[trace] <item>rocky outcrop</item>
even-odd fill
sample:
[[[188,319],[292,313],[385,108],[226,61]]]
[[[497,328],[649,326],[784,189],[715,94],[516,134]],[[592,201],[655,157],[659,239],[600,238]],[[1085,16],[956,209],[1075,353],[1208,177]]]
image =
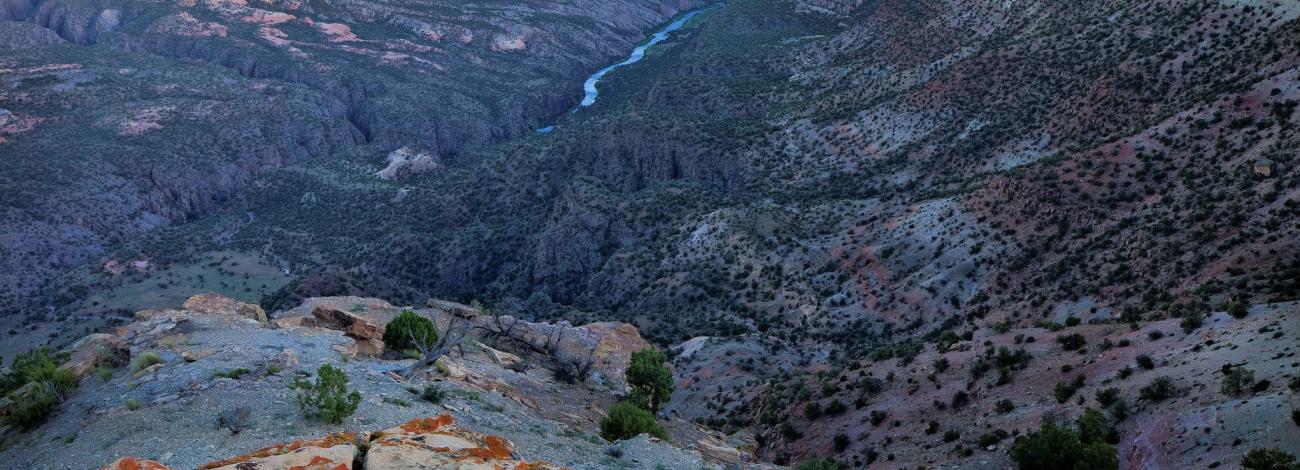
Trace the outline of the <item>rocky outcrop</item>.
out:
[[[347,470],[351,468],[359,452],[360,445],[365,442],[365,434],[339,433],[322,438],[295,441],[283,444],[279,444],[227,459],[209,463],[200,467],[199,470],[263,470],[294,469]]]
[[[71,370],[78,379],[83,378],[101,366],[113,367],[123,365],[129,360],[130,352],[115,335],[97,333],[85,337],[66,348],[64,352],[68,354],[69,358],[61,367]]]
[[[374,433],[340,433],[321,438],[301,440],[275,445],[237,456],[205,464],[198,470],[275,470],[290,469],[313,470],[351,470],[356,462],[364,462],[364,468],[371,470],[395,470],[443,468],[515,470],[555,470],[562,468],[542,461],[530,462],[518,459],[510,442],[501,437],[477,433],[457,427],[449,414],[435,417],[414,419],[400,425]],[[124,456],[101,470],[165,470],[169,468],[157,462]]]
[[[385,348],[383,337],[387,323],[397,316],[399,311],[391,309],[387,310],[344,310],[333,306],[319,305],[312,310],[312,315],[316,326],[343,331],[349,337],[355,340],[357,347],[356,354],[375,356],[382,354]]]
[[[510,442],[500,437],[480,434],[455,427],[451,415],[442,415],[435,418],[415,419],[401,425],[381,431],[373,435],[364,459],[366,469],[462,468],[487,468],[509,470],[543,470],[560,468],[545,462],[528,462],[514,458],[515,453]]]
[[[377,173],[379,177],[388,180],[403,180],[419,174],[438,172],[444,168],[443,163],[429,152],[413,149],[409,147],[404,147],[389,153],[386,160],[387,166]]]
[[[234,314],[262,322],[266,322],[268,319],[265,311],[258,305],[243,302],[214,293],[206,293],[192,296],[183,304],[182,309],[205,314]]]

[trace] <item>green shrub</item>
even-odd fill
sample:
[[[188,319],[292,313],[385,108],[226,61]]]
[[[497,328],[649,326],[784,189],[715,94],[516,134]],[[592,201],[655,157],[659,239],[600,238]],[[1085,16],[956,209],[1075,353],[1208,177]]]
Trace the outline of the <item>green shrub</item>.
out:
[[[383,338],[387,350],[402,352],[412,349],[416,349],[417,345],[428,347],[435,343],[439,336],[436,328],[431,320],[410,310],[403,310],[400,314],[386,325]]]
[[[1104,407],[1109,406],[1120,398],[1120,391],[1116,388],[1110,387],[1103,389],[1097,390],[1095,396],[1098,403]]]
[[[354,389],[350,392],[347,391],[348,377],[343,371],[328,364],[324,364],[318,369],[315,383],[302,379],[296,380],[291,386],[299,389],[298,400],[305,416],[309,418],[317,418],[327,422],[337,424],[355,411],[361,399],[360,393]]]
[[[6,398],[14,403],[4,417],[4,422],[24,429],[28,429],[43,423],[70,391],[77,387],[77,379],[71,370],[58,367],[66,359],[66,355],[56,354],[51,349],[43,347],[16,356],[9,371],[0,380]]]
[[[629,401],[651,412],[657,412],[661,404],[669,400],[673,389],[672,371],[664,365],[667,361],[667,356],[661,351],[651,348],[646,348],[632,354],[630,364],[625,374],[628,383],[631,389]]]
[[[133,411],[139,409],[142,405],[138,400],[132,399],[127,399],[124,403],[125,407],[129,410]]]
[[[826,458],[813,458],[815,459],[804,460],[794,467],[794,470],[842,470],[847,468],[845,465],[832,459]]]
[[[248,368],[237,368],[221,371],[214,371],[212,374],[214,378],[225,378],[238,379],[242,376],[251,372]]]
[[[995,405],[995,410],[1000,413],[1009,413],[1015,409],[1014,403],[1008,399],[998,401]]]
[[[1095,442],[1106,442],[1114,444],[1118,442],[1118,433],[1107,418],[1099,411],[1092,409],[1086,409],[1084,413],[1079,420],[1079,430],[1080,440],[1086,443]]]
[[[30,383],[29,385],[8,394],[7,398],[13,402],[12,406],[4,417],[5,422],[24,429],[30,429],[44,422],[55,409],[62,399],[48,384],[36,383]]]
[[[1184,315],[1179,324],[1185,333],[1189,334],[1204,325],[1204,314],[1198,311],[1191,311]]]
[[[419,394],[421,399],[427,402],[434,403],[440,403],[446,398],[447,394],[443,389],[432,384],[430,384],[425,386],[423,390]]]
[[[1155,364],[1153,359],[1149,355],[1143,354],[1136,357],[1135,361],[1138,366],[1146,370],[1151,370],[1155,368]]]
[[[983,434],[978,438],[978,445],[982,448],[986,448],[989,446],[994,445],[1009,437],[1009,433],[1007,431],[1000,429],[996,429],[991,432]]]
[[[10,366],[10,371],[0,377],[0,394],[6,395],[18,389],[31,382],[45,380],[51,377],[60,364],[67,360],[67,355],[55,353],[51,348],[41,347],[16,356]]]
[[[833,445],[836,452],[841,452],[847,448],[850,444],[850,440],[848,436],[841,433],[837,433],[833,438]]]
[[[164,363],[162,356],[155,352],[146,352],[141,354],[131,361],[130,365],[131,371],[139,371],[155,364]]]
[[[1296,461],[1296,457],[1280,449],[1273,448],[1265,449],[1256,448],[1246,453],[1243,457],[1241,467],[1248,470],[1300,470],[1300,465]]]
[[[631,438],[644,433],[648,433],[661,439],[667,439],[666,431],[656,422],[654,416],[648,411],[628,401],[622,401],[611,407],[608,415],[600,422],[601,436],[607,440],[612,441]]]
[[[1140,398],[1152,401],[1161,401],[1172,396],[1174,391],[1171,379],[1167,377],[1159,377],[1146,386],[1142,387],[1139,391]]]
[[[1084,443],[1075,431],[1047,422],[1039,430],[1017,438],[1011,446],[1010,453],[1020,470],[1112,470],[1118,468],[1118,455],[1114,447],[1102,441]]]
[[[1062,345],[1064,350],[1069,351],[1077,350],[1086,345],[1086,339],[1080,334],[1075,333],[1059,336],[1056,338],[1056,342]]]
[[[1239,395],[1255,383],[1253,371],[1239,366],[1234,367],[1229,367],[1225,372],[1221,385],[1221,392],[1226,395]]]
[[[1225,307],[1226,312],[1233,317],[1239,319],[1245,318],[1248,314],[1248,306],[1243,302],[1235,301],[1227,304]]]

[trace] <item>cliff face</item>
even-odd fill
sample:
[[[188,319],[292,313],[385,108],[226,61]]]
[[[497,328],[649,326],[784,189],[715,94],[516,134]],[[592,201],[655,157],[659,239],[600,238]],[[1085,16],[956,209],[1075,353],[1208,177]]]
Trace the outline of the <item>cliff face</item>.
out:
[[[551,2],[484,4],[345,1],[332,4],[227,1],[177,2],[6,0],[0,9],[7,49],[14,50],[3,71],[8,122],[0,125],[0,147],[6,191],[0,251],[5,252],[0,309],[12,314],[52,277],[92,260],[109,246],[161,226],[192,220],[228,204],[255,177],[275,168],[361,146],[374,153],[415,145],[446,161],[455,161],[464,148],[521,135],[576,102],[582,76],[630,49],[650,27],[697,3],[689,0],[620,2],[592,1],[558,5]]]

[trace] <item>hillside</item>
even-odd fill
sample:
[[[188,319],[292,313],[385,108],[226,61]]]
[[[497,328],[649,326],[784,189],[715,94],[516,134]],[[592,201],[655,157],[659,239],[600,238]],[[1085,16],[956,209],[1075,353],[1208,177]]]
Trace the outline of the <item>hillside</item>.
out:
[[[600,438],[597,423],[625,386],[621,378],[631,352],[646,345],[633,328],[605,323],[579,326],[521,323],[516,329],[522,339],[547,335],[542,332],[561,328],[560,345],[553,352],[539,353],[484,328],[490,323],[469,307],[444,301],[414,310],[433,318],[446,335],[458,321],[477,325],[460,344],[459,352],[411,375],[397,374],[416,361],[377,355],[364,331],[380,331],[401,309],[377,299],[351,297],[313,298],[269,321],[257,307],[212,294],[193,296],[179,309],[137,312],[133,321],[112,333],[91,335],[69,347],[68,369],[80,371],[80,383],[38,433],[16,433],[6,428],[4,459],[31,463],[27,468],[96,468],[125,457],[150,459],[173,468],[217,468],[283,454],[298,460],[265,460],[257,468],[286,468],[320,456],[351,465],[351,455],[365,450],[365,469],[402,468],[400,462],[434,465],[438,458],[475,459],[487,456],[512,469],[509,459],[546,462],[567,468],[701,468],[739,462],[743,454],[695,425],[681,421],[670,422],[671,442],[642,438],[611,444]],[[303,416],[290,383],[314,373],[322,363],[340,367],[363,397],[354,416],[337,425]],[[408,433],[447,434],[476,442],[485,452],[470,451],[449,443],[452,451],[438,451],[437,437],[407,436],[433,448],[431,456],[389,455],[380,452],[399,426]],[[567,356],[592,347],[596,352],[592,380],[574,384],[560,379],[557,371]],[[344,317],[358,321],[350,328],[336,321]],[[394,442],[395,447],[418,453],[420,449]],[[9,414],[11,403],[5,402],[0,414]],[[430,402],[428,387],[439,392]]]
[[[1052,423],[1079,430],[1080,419],[1120,468],[1236,468],[1251,448],[1300,452],[1297,302],[1300,298],[1300,39],[1300,5],[1284,0],[808,0],[734,0],[697,14],[640,60],[603,77],[594,106],[573,108],[583,76],[626,55],[654,26],[708,2],[580,2],[391,6],[346,2],[332,9],[255,6],[292,15],[282,24],[241,23],[199,4],[138,7],[186,13],[229,29],[198,42],[253,44],[269,57],[205,55],[213,47],[151,48],[161,16],[134,14],[103,36],[71,33],[18,6],[4,13],[28,22],[0,36],[18,50],[6,73],[4,154],[59,155],[36,149],[142,141],[119,161],[155,176],[168,152],[197,156],[185,177],[149,176],[187,189],[120,201],[114,171],[16,158],[10,184],[34,189],[4,193],[12,225],[1,230],[10,277],[7,354],[133,323],[137,309],[172,309],[196,292],[216,291],[281,318],[304,318],[303,303],[330,296],[381,298],[400,305],[443,305],[441,298],[474,306],[482,318],[519,318],[535,324],[623,324],[672,356],[675,389],[662,414],[676,445],[693,446],[699,432],[742,452],[738,460],[788,465],[824,457],[859,468],[1008,468],[1012,443]],[[400,17],[474,30],[473,40],[386,38]],[[187,102],[117,120],[65,110],[157,99],[148,88]],[[212,127],[167,120],[204,112],[203,98],[241,109]],[[400,65],[362,60],[401,40],[429,46]],[[547,389],[609,407],[624,390]],[[205,193],[214,161],[250,170]],[[458,415],[455,422],[529,446],[529,439]],[[100,209],[51,210],[65,198],[103,197]],[[182,212],[134,211],[156,201],[185,201]],[[529,458],[580,465],[539,445]],[[433,413],[423,412],[375,421],[367,432]],[[552,407],[576,414],[567,398],[533,410],[555,420]],[[183,463],[190,465],[257,448],[242,445]],[[286,33],[293,45],[257,38],[266,26]],[[310,149],[285,152],[251,136]],[[38,225],[52,213],[70,219]]]

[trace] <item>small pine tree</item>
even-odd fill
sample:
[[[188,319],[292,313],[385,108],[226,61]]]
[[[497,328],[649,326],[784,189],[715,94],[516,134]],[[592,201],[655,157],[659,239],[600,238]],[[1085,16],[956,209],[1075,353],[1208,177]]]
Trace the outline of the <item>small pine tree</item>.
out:
[[[386,324],[383,339],[386,349],[399,352],[415,349],[417,344],[424,346],[429,346],[435,343],[439,337],[437,329],[431,320],[410,310],[403,310],[398,316]]]
[[[669,400],[673,389],[672,372],[664,365],[667,361],[667,356],[661,351],[651,348],[647,348],[633,353],[630,364],[625,374],[628,383],[631,388],[630,401],[653,413],[657,413],[661,405]]]
[[[348,376],[343,371],[328,364],[323,364],[318,370],[315,384],[299,378],[292,386],[299,389],[298,400],[305,416],[309,418],[317,418],[327,422],[337,424],[342,422],[343,418],[352,414],[356,409],[361,400],[361,395],[357,390],[347,391]]]
[[[650,434],[661,439],[667,439],[666,431],[656,422],[654,416],[648,411],[628,401],[622,401],[610,408],[609,414],[600,422],[601,436],[607,440],[612,441],[627,439],[643,434]]]

